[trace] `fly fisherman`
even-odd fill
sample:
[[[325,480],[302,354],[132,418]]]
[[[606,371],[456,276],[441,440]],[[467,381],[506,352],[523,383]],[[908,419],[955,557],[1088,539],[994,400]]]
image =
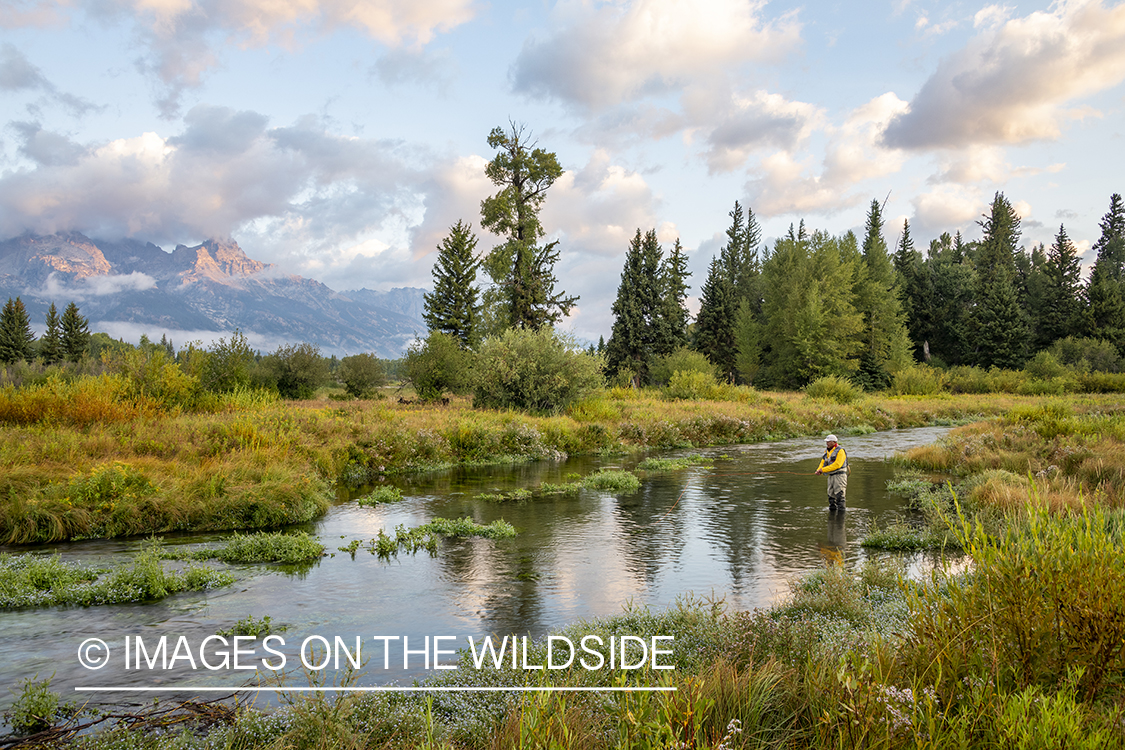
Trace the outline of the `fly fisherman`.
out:
[[[828,479],[827,490],[829,507],[830,511],[845,511],[845,497],[847,481],[849,470],[846,452],[839,444],[835,435],[831,434],[825,437],[826,451],[815,473],[827,475]]]

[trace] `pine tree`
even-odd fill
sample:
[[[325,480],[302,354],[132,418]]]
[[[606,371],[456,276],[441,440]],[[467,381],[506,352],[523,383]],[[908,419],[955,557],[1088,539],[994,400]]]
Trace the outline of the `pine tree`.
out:
[[[579,298],[555,291],[556,278],[553,269],[559,258],[558,241],[539,246],[538,242],[545,234],[538,216],[548,189],[563,172],[554,153],[535,147],[522,127],[512,123],[509,132],[500,127],[494,128],[488,136],[488,144],[499,152],[486,167],[486,175],[501,191],[481,202],[481,226],[506,239],[505,243],[493,249],[483,265],[497,286],[493,294],[486,294],[486,303],[500,305],[509,326],[536,329],[556,323],[568,313]]]
[[[1017,290],[1015,257],[1017,253],[1020,233],[1020,219],[1002,193],[996,192],[989,215],[980,224],[984,231],[975,263],[978,282],[971,329],[975,346],[975,364],[985,367],[995,366],[1015,370],[1024,363],[1029,342],[1029,331]]]
[[[970,313],[976,289],[975,271],[967,256],[959,231],[953,239],[946,234],[932,246],[926,264],[927,276],[931,279],[932,299],[932,317],[930,329],[930,350],[932,355],[937,356],[946,364],[957,365],[968,362],[970,354]]]
[[[0,362],[11,364],[21,360],[30,361],[33,355],[32,345],[34,338],[25,306],[18,296],[13,300],[10,296],[0,315]]]
[[[856,377],[868,389],[880,389],[890,385],[892,368],[902,363],[910,348],[901,301],[897,275],[882,234],[883,223],[880,204],[873,199],[868,213],[862,251],[864,272],[856,286],[856,308],[863,318],[862,347],[859,358],[859,371]]]
[[[730,281],[736,301],[748,299],[755,314],[760,312],[760,274],[759,245],[761,238],[761,229],[751,209],[747,207],[744,218],[741,205],[737,200],[729,215],[732,221],[726,232],[727,242],[720,251],[720,259]]]
[[[69,361],[78,362],[86,354],[90,341],[90,336],[87,319],[80,315],[77,305],[71,301],[65,310],[61,320],[62,332],[62,346],[65,358]]]
[[[39,354],[46,365],[55,364],[63,359],[64,353],[62,345],[60,320],[55,305],[52,301],[48,309],[45,320],[46,330],[40,341]]]
[[[1074,334],[1081,326],[1082,310],[1084,306],[1080,259],[1076,248],[1067,235],[1062,224],[1050,250],[1044,267],[1045,285],[1038,317],[1039,345],[1043,348],[1048,347],[1057,340]]]
[[[667,341],[656,342],[658,336],[667,337],[661,321],[662,301],[660,273],[662,254],[654,229],[643,235],[639,228],[627,251],[617,296],[612,308],[615,317],[611,337],[606,346],[606,367],[611,376],[628,371],[635,387],[647,381],[652,358],[658,354],[667,353]]]
[[[423,317],[430,331],[440,331],[456,338],[464,349],[474,348],[478,340],[476,323],[480,312],[478,301],[479,290],[475,286],[476,274],[481,262],[474,255],[477,239],[471,230],[471,226],[458,221],[438,247],[439,252],[432,271],[434,282],[433,292],[424,294],[424,310]]]
[[[736,350],[733,325],[737,309],[732,286],[728,275],[719,257],[713,257],[709,267],[708,275],[701,289],[700,310],[696,320],[693,344],[693,348],[706,356],[727,379],[732,378],[736,370]]]

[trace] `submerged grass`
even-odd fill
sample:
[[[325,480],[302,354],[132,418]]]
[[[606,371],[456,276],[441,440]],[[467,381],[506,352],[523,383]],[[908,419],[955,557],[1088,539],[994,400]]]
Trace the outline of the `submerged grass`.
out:
[[[295,564],[312,562],[325,554],[326,547],[306,532],[289,533],[273,532],[258,532],[250,534],[236,534],[221,541],[221,547],[197,549],[183,552],[167,550],[161,551],[164,559],[187,559],[198,560],[217,559],[229,564],[267,563]]]
[[[85,606],[157,601],[175,593],[223,587],[234,583],[234,575],[205,566],[190,566],[183,570],[166,570],[161,563],[162,555],[158,541],[153,540],[134,558],[132,564],[111,569],[98,568],[61,561],[58,557],[29,554],[17,555],[0,555],[0,609],[17,609],[65,605]]]

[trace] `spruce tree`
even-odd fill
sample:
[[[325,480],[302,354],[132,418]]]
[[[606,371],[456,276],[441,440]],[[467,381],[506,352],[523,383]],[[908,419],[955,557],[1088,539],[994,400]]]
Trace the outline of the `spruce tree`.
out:
[[[662,283],[662,303],[661,314],[662,324],[666,329],[667,351],[656,352],[658,355],[668,353],[688,344],[688,336],[689,314],[686,303],[689,286],[686,282],[691,273],[688,269],[688,262],[679,239],[677,238],[662,265],[660,274]]]
[[[891,381],[891,371],[908,353],[910,345],[904,320],[897,275],[882,234],[883,223],[880,206],[877,200],[873,200],[868,212],[862,249],[863,272],[856,285],[856,308],[863,318],[862,347],[859,358],[858,380],[868,389],[888,388]]]
[[[1062,224],[1051,247],[1044,267],[1045,285],[1038,323],[1040,347],[1046,348],[1059,339],[1074,335],[1081,325],[1082,310],[1084,306],[1080,259],[1076,248],[1067,235]]]
[[[478,340],[476,323],[480,312],[478,301],[479,291],[475,285],[476,275],[481,262],[474,255],[477,239],[471,230],[471,226],[458,220],[438,247],[439,252],[432,271],[434,282],[433,292],[424,294],[424,310],[423,317],[430,331],[440,331],[456,338],[464,349],[474,348]]]
[[[1086,294],[1088,305],[1085,328],[1087,335],[1113,342],[1125,357],[1125,207],[1120,194],[1112,194],[1109,210],[1100,223],[1101,235],[1094,245],[1096,260],[1088,282]]]
[[[754,313],[760,312],[760,273],[759,246],[761,238],[761,229],[751,209],[747,208],[744,216],[740,203],[736,201],[730,214],[731,224],[726,231],[727,241],[720,251],[720,260],[728,276],[736,300],[746,299],[750,301]]]
[[[736,349],[734,337],[734,322],[737,309],[733,288],[728,275],[719,257],[713,257],[709,267],[708,275],[701,289],[700,310],[696,320],[693,344],[693,348],[706,356],[727,379],[731,379],[736,371]]]
[[[11,364],[22,360],[31,361],[33,354],[32,344],[34,339],[26,309],[18,295],[15,299],[9,298],[0,315],[0,362]]]
[[[626,254],[617,296],[612,308],[615,317],[611,337],[606,346],[606,366],[610,376],[625,372],[630,373],[634,387],[647,381],[652,358],[658,354],[666,353],[667,342],[657,343],[657,336],[664,333],[660,320],[662,309],[661,281],[659,275],[662,254],[654,229],[643,235],[638,228]]]
[[[970,313],[975,296],[975,272],[967,257],[960,232],[953,239],[944,233],[941,239],[932,243],[928,259],[925,264],[932,291],[932,317],[930,329],[930,352],[948,365],[960,365],[970,360]]]
[[[927,279],[921,254],[916,250],[910,231],[908,220],[904,220],[903,230],[895,249],[894,264],[899,284],[899,290],[906,328],[912,346],[915,359],[924,361],[931,317],[927,311],[931,304],[927,288]]]
[[[976,305],[973,310],[971,333],[975,344],[975,364],[984,367],[996,366],[1015,370],[1024,363],[1029,342],[1029,329],[1026,322],[1017,287],[1015,258],[1020,234],[1020,219],[1002,193],[996,192],[989,215],[979,222],[984,231],[975,262],[977,276]]]
[[[74,362],[80,361],[87,351],[90,341],[90,336],[87,319],[81,315],[76,304],[71,301],[65,310],[61,320],[62,332],[62,346],[65,358],[69,361]]]
[[[61,325],[55,304],[52,302],[48,309],[45,320],[46,331],[40,340],[39,353],[45,364],[54,364],[62,360],[64,355],[61,336]]]

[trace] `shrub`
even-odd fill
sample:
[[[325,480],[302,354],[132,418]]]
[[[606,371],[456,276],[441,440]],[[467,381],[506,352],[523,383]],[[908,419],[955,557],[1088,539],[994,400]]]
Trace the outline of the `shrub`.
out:
[[[202,361],[202,370],[201,381],[204,388],[212,392],[223,393],[249,387],[251,370],[255,362],[255,356],[247,340],[240,330],[236,329],[232,334],[229,341],[223,338],[212,344]]]
[[[445,392],[462,393],[469,389],[472,380],[473,354],[462,349],[457,339],[441,331],[433,331],[425,340],[415,341],[408,350],[404,359],[405,377],[422,400],[431,401],[441,398]]]
[[[592,355],[581,350],[570,340],[555,333],[552,329],[544,328],[538,331],[523,329],[509,329],[499,336],[485,341],[478,354],[474,406],[487,408],[524,410],[539,413],[559,413],[603,386],[603,361],[600,355]]]
[[[1121,371],[1122,362],[1116,348],[1112,342],[1099,339],[1067,337],[1056,341],[1048,351],[1063,365],[1083,371],[1117,373]]]
[[[1067,370],[1059,360],[1048,350],[1039,351],[1025,366],[1024,371],[1030,378],[1041,380],[1049,380],[1062,377],[1067,374]]]
[[[55,724],[60,708],[60,695],[49,688],[51,679],[40,681],[34,678],[24,679],[23,687],[12,706],[5,714],[11,727],[19,734],[30,734],[50,728]]]
[[[328,363],[320,354],[319,347],[308,343],[278,347],[278,351],[262,359],[262,366],[276,385],[278,391],[283,398],[296,399],[307,399],[312,398],[316,390],[327,382],[329,375]]]
[[[682,347],[670,353],[655,359],[651,369],[650,375],[653,382],[659,385],[668,385],[676,372],[696,372],[710,375],[714,381],[716,374],[716,369],[703,353]]]
[[[677,371],[672,375],[665,393],[666,397],[675,400],[697,400],[709,398],[717,385],[714,374],[706,372],[692,370],[690,371]]]
[[[861,388],[848,380],[834,375],[819,378],[806,386],[805,391],[806,395],[812,398],[827,400],[843,404],[850,403],[860,397],[863,392]]]
[[[932,395],[942,392],[945,379],[942,372],[931,367],[921,365],[904,368],[894,374],[891,392],[897,395]]]
[[[380,387],[386,383],[386,375],[381,361],[369,352],[345,357],[341,360],[337,373],[337,377],[349,395],[359,398],[369,395],[376,388]]]

